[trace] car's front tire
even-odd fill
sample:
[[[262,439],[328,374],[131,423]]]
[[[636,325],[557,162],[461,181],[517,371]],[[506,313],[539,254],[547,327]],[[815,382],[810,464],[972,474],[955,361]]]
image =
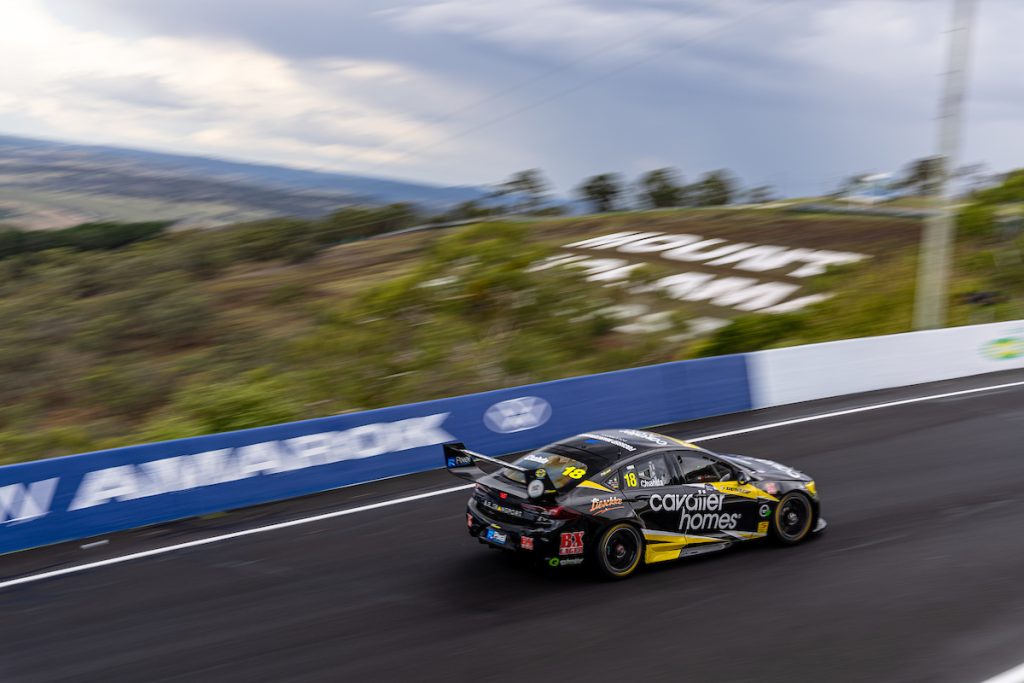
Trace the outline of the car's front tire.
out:
[[[603,531],[593,549],[590,563],[600,576],[609,579],[622,579],[631,575],[640,564],[644,550],[644,542],[640,531],[630,523],[618,523],[610,526]]]
[[[790,492],[781,499],[775,509],[771,523],[772,538],[778,543],[785,545],[793,545],[805,540],[812,530],[814,519],[814,511],[810,499],[798,492]]]

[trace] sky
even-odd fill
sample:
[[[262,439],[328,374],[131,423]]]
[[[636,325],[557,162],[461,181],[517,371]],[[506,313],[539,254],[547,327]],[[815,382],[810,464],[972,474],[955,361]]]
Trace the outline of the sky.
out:
[[[828,192],[853,173],[893,171],[936,150],[936,117],[953,0],[331,0],[4,0],[0,11],[0,133],[92,144],[104,144],[449,184],[489,184],[525,168],[541,168],[563,196],[595,172],[619,172],[630,180],[650,169],[673,165],[690,181],[711,169],[728,168],[748,186],[767,184],[790,196]],[[994,172],[1024,165],[1024,93],[1018,73],[1024,61],[1024,1],[980,0],[976,16],[961,162],[983,162]]]

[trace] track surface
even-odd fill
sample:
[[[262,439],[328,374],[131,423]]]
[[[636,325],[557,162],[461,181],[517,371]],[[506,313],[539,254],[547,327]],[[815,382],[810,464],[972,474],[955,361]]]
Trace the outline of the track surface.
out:
[[[706,442],[714,450],[764,456],[804,469],[816,478],[830,528],[822,538],[795,548],[756,547],[660,566],[617,584],[599,583],[575,571],[530,570],[480,546],[464,533],[464,491],[62,577],[0,591],[0,681],[143,681],[496,680],[885,681],[979,681],[1024,661],[1024,469],[1020,434],[1024,431],[1024,387],[907,405],[773,429]],[[316,504],[342,507],[453,484],[442,472],[349,489]],[[690,437],[842,407],[834,400],[662,429]],[[10,576],[33,562],[67,562],[68,549],[17,556],[1,572]],[[262,522],[297,514],[294,504],[261,511]],[[914,389],[921,395],[959,387],[948,384]],[[156,541],[144,534],[123,542],[143,547]],[[862,405],[885,400],[860,397]]]

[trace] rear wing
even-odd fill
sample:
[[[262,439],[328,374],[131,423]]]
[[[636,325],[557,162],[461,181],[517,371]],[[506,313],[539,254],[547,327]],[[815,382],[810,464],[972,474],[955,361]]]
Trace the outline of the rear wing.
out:
[[[473,482],[488,474],[479,467],[477,463],[482,462],[523,473],[528,495],[532,498],[539,498],[547,494],[556,494],[556,489],[547,472],[543,467],[531,468],[506,462],[502,460],[468,450],[462,442],[449,442],[442,445],[446,469],[452,474],[460,478]]]

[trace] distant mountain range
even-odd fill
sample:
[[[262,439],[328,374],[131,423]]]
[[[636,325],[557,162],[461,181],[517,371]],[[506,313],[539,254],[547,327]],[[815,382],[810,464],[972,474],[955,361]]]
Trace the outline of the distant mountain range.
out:
[[[63,227],[89,221],[177,220],[181,225],[210,226],[283,215],[305,217],[321,216],[347,205],[410,202],[434,212],[464,201],[483,198],[487,191],[478,187],[447,187],[347,174],[316,171],[112,147],[70,144],[0,135],[0,223],[34,229]]]

